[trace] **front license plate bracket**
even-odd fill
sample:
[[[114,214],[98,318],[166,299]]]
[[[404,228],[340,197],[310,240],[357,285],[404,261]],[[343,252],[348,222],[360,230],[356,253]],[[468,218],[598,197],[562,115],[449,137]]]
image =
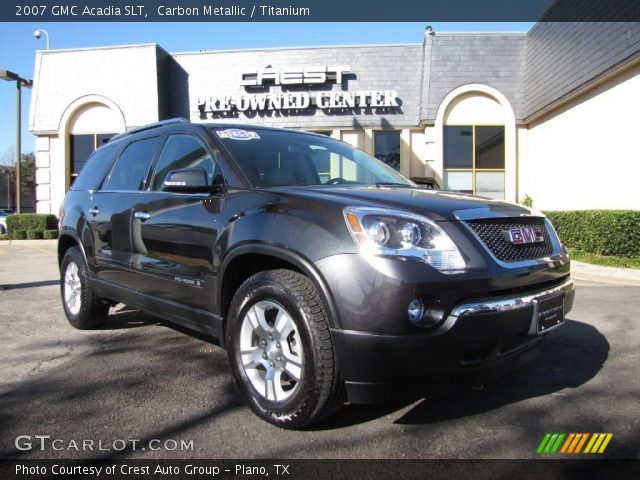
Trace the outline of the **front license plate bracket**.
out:
[[[529,333],[533,335],[540,335],[563,324],[565,317],[565,292],[561,292],[546,296],[537,298],[532,301],[533,307],[533,316],[530,331]]]

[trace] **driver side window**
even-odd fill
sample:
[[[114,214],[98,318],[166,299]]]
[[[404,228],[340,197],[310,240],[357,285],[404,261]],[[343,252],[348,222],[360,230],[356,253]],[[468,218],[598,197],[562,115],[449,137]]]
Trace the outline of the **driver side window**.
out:
[[[159,159],[155,167],[151,183],[150,189],[154,191],[158,191],[162,189],[162,185],[167,174],[173,170],[188,168],[203,168],[207,173],[208,182],[211,186],[214,182],[221,182],[221,174],[217,163],[203,143],[197,138],[190,135],[180,134],[170,135],[162,151]]]

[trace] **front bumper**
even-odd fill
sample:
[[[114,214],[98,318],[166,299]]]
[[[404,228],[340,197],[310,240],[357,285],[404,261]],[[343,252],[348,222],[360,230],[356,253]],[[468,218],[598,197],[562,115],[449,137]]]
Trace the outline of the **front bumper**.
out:
[[[498,376],[529,361],[535,352],[534,348],[544,335],[537,335],[537,298],[564,292],[564,315],[572,309],[574,298],[574,286],[571,278],[565,277],[561,282],[553,286],[516,294],[464,301],[453,308],[444,322],[436,329],[425,333],[383,334],[333,328],[332,333],[350,403],[370,403],[388,400],[396,400],[413,392],[418,394],[431,384],[451,380],[457,377],[480,380]]]

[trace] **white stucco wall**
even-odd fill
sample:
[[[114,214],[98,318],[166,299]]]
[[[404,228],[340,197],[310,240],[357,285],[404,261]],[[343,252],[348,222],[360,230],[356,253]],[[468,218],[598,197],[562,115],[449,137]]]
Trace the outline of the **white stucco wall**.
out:
[[[69,155],[68,134],[81,134],[121,132],[128,128],[153,122],[159,120],[157,45],[148,45],[83,49],[38,51],[36,55],[33,92],[31,98],[29,130],[37,136],[36,149],[36,212],[57,214],[69,184]]]
[[[60,126],[60,121],[70,105],[85,96],[102,96],[108,98],[123,112],[127,127],[143,125],[158,120],[157,45],[133,46],[85,49],[38,51],[36,55],[33,92],[31,98],[29,128],[33,133],[57,132]]]
[[[583,209],[640,209],[640,63],[585,93],[556,110],[529,124],[528,131],[520,136],[520,148],[519,195],[522,199],[526,193],[532,197],[534,208],[541,210],[550,209],[564,210]]]

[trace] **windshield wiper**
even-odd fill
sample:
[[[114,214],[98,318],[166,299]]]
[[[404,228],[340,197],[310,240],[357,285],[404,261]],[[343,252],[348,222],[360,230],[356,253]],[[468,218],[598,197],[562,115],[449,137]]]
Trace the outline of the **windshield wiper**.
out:
[[[412,185],[403,183],[393,182],[377,182],[375,183],[376,187],[387,186],[401,187],[410,188],[412,187]]]

